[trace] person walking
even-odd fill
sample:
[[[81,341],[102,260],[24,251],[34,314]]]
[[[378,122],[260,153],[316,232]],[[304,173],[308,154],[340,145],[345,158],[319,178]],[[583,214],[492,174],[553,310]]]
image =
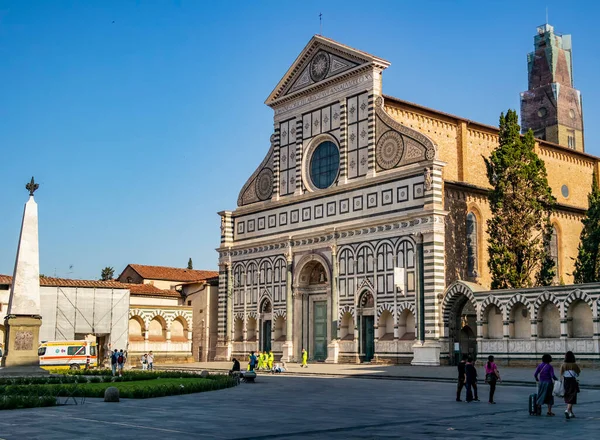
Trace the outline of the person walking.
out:
[[[463,353],[461,361],[457,364],[458,375],[458,379],[456,395],[456,402],[462,402],[461,397],[461,393],[463,388],[465,384],[465,368],[468,355]]]
[[[119,377],[122,377],[122,373],[124,365],[126,361],[125,354],[123,351],[123,349],[122,348],[118,354],[117,361],[117,365],[118,373]]]
[[[118,354],[118,350],[116,348],[111,355],[111,361],[112,375],[115,376],[116,376],[117,372]]]
[[[465,374],[466,396],[466,402],[479,401],[478,397],[477,386],[477,371],[474,364],[472,356],[468,355],[465,367]]]
[[[565,415],[566,419],[573,418],[575,417],[573,410],[573,405],[577,404],[577,395],[580,391],[579,387],[578,378],[581,372],[580,367],[577,365],[575,357],[572,351],[568,351],[565,355],[564,362],[561,367],[560,371],[560,375],[563,381],[564,391],[564,400],[567,405],[567,409],[565,411]]]
[[[307,352],[303,347],[302,352],[302,360],[301,367],[308,368],[307,361],[308,356]]]
[[[152,351],[150,351],[147,356],[147,367],[149,371],[153,371],[154,357],[154,355]]]
[[[539,382],[538,387],[537,399],[536,404],[538,409],[537,413],[541,414],[542,405],[546,404],[548,408],[547,416],[552,416],[556,415],[552,411],[552,406],[554,405],[553,390],[554,387],[553,380],[558,380],[554,374],[554,370],[551,364],[553,358],[548,354],[544,354],[542,358],[542,363],[539,364],[536,369],[534,375],[536,382]]]
[[[501,380],[499,372],[497,366],[494,361],[494,356],[490,355],[486,364],[485,365],[485,381],[489,384],[490,388],[489,393],[489,404],[495,404],[494,397],[496,386],[497,381]]]
[[[142,365],[142,371],[145,371],[147,368],[147,355],[146,353],[141,356],[140,361]]]

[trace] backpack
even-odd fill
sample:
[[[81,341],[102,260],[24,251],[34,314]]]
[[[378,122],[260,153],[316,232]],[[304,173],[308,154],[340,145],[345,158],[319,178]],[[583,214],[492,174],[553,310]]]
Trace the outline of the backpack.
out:
[[[118,357],[118,362],[119,364],[123,364],[124,360],[124,358],[122,354],[121,353]]]
[[[113,365],[117,363],[117,356],[114,352],[111,356],[111,364],[113,364]]]

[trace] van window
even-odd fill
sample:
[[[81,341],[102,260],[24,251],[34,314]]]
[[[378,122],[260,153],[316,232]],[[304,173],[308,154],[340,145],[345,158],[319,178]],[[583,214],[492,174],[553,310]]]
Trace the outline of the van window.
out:
[[[90,346],[90,355],[92,356],[96,356],[96,346]]]
[[[38,350],[38,355],[41,356],[45,355],[46,351],[46,347],[40,347]]]
[[[70,355],[85,355],[85,346],[70,346],[69,348],[68,346],[67,354]]]

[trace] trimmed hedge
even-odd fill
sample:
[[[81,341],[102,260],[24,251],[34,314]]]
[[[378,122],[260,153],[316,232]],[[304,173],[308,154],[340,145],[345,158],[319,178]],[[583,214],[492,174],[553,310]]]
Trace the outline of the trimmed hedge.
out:
[[[47,382],[42,384],[12,384],[0,385],[0,394],[6,396],[15,396],[24,398],[41,399],[50,396],[54,398],[60,396],[67,396],[73,393],[74,397],[103,397],[106,389],[111,386],[117,386],[120,390],[120,398],[147,398],[200,392],[216,390],[232,387],[236,385],[236,381],[228,376],[214,376],[203,379],[196,375],[192,378],[157,378],[155,384],[148,380],[140,381],[125,381],[117,379],[126,379],[116,377],[114,381],[98,382],[81,382],[76,385],[72,383],[51,383]],[[114,383],[129,382],[120,387]]]
[[[57,400],[55,396],[47,395],[40,396],[34,395],[0,395],[0,410],[18,409],[25,408],[42,407],[57,406]]]

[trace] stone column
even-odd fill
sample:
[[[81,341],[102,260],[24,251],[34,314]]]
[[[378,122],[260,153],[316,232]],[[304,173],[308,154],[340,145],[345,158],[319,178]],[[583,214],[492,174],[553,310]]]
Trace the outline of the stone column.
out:
[[[339,336],[338,321],[339,313],[338,298],[339,294],[338,289],[338,269],[337,250],[337,246],[335,243],[331,245],[332,266],[331,291],[331,340],[327,347],[328,355],[325,363],[338,363],[339,351]]]
[[[40,339],[39,333],[42,322],[40,300],[39,263],[38,210],[33,194],[38,187],[33,178],[26,187],[31,195],[25,205],[14,271],[10,290],[7,314],[4,321],[5,329],[5,355],[2,360],[2,365],[5,369],[0,370],[0,374],[49,374],[39,367],[38,346]]]
[[[282,361],[287,362],[292,361],[294,357],[293,342],[293,300],[294,302],[292,285],[293,269],[293,256],[291,248],[291,241],[288,245],[288,251],[286,259],[287,264],[286,279],[286,339],[282,347]]]
[[[147,327],[145,327],[144,332],[144,350],[146,353],[150,350],[149,345],[150,344],[149,339],[149,328]]]

